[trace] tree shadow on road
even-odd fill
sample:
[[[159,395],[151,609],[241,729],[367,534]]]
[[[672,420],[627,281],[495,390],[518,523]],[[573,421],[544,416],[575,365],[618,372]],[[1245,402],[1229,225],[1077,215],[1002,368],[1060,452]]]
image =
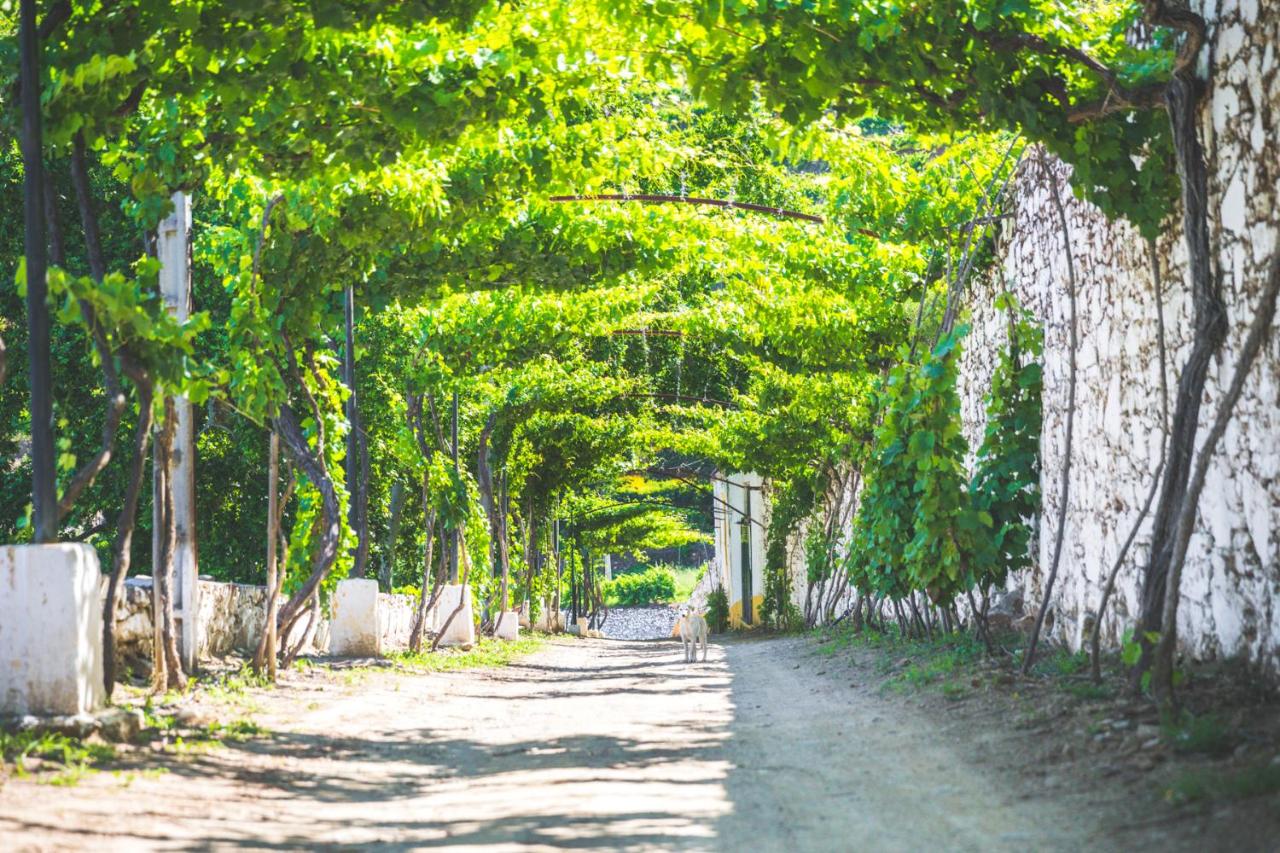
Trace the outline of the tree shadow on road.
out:
[[[124,762],[121,769],[141,771],[162,766],[167,772],[161,783],[179,801],[198,791],[233,792],[232,799],[196,819],[201,839],[189,843],[150,821],[130,826],[126,839],[141,846],[234,847],[332,849],[530,846],[622,850],[717,849],[717,821],[733,811],[726,778],[735,770],[730,760],[732,675],[721,659],[679,670],[679,647],[671,644],[639,643],[615,650],[611,644],[578,668],[532,661],[502,670],[503,693],[488,672],[481,678],[449,673],[449,698],[490,718],[496,713],[553,714],[584,701],[620,709],[633,728],[521,738],[522,725],[508,726],[516,740],[461,736],[447,724],[381,727],[356,734],[277,731],[183,757],[149,755]],[[269,829],[236,809],[239,804],[281,803],[280,816]],[[704,720],[681,712],[668,719],[661,695],[683,696],[684,708],[713,708],[716,714]],[[34,816],[9,819],[17,829],[71,831]],[[87,844],[98,834],[87,824],[82,826]],[[431,719],[431,703],[425,700],[421,716]],[[109,795],[93,806],[109,808]]]

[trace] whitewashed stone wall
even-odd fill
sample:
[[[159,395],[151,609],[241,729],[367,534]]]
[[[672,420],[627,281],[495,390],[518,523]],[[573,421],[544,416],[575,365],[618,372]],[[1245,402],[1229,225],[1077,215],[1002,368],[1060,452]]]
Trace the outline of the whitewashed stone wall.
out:
[[[266,622],[265,613],[266,587],[200,580],[200,617],[198,631],[198,652],[201,659],[221,658],[234,654],[251,655],[255,651]],[[139,577],[127,579],[116,606],[117,630],[116,658],[118,670],[123,674],[130,666],[136,674],[149,669],[152,639],[151,578]],[[415,603],[412,596],[378,593],[383,652],[407,649]],[[313,640],[312,652],[323,653],[328,649],[328,620],[323,617]],[[306,617],[295,630],[305,630]]]
[[[1076,646],[1099,599],[1103,581],[1144,500],[1161,451],[1160,392],[1155,293],[1149,252],[1134,228],[1110,222],[1066,192],[1070,237],[1078,274],[1078,380],[1065,544],[1055,598],[1055,635]],[[1226,347],[1212,366],[1201,416],[1201,441],[1229,380],[1280,232],[1280,5],[1256,0],[1213,0],[1197,4],[1213,25],[1200,71],[1211,80],[1201,123],[1210,172],[1210,224],[1231,327]],[[1273,329],[1210,469],[1183,581],[1178,630],[1187,650],[1202,658],[1243,654],[1272,672],[1280,670],[1280,331]],[[1052,533],[1062,498],[1060,483],[1067,406],[1068,328],[1067,274],[1062,236],[1048,189],[1032,157],[1022,165],[1012,188],[1011,215],[998,240],[998,272],[967,295],[974,328],[963,355],[961,384],[968,437],[976,446],[984,421],[982,402],[996,354],[1005,342],[1005,320],[991,305],[998,290],[1008,288],[1042,321],[1046,334],[1041,531],[1037,567],[1021,578],[1031,602],[1038,601],[1052,556]],[[1182,234],[1162,238],[1156,251],[1164,281],[1163,305],[1169,348],[1167,380],[1171,396],[1190,347],[1191,310]],[[1104,623],[1104,635],[1114,643],[1139,610],[1140,574],[1149,542],[1149,517],[1120,576],[1115,607]],[[1068,170],[1055,164],[1055,178],[1064,182]]]

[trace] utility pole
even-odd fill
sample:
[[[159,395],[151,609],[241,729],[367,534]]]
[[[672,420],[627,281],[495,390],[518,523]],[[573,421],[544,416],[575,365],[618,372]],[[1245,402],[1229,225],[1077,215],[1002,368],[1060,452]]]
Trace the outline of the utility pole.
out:
[[[192,673],[197,663],[198,625],[198,566],[195,525],[195,492],[193,420],[190,400],[183,395],[173,399],[176,418],[174,443],[168,480],[172,493],[176,541],[173,555],[175,584],[175,616],[180,621],[179,650],[185,672]],[[191,308],[190,235],[192,218],[190,197],[179,190],[172,195],[173,213],[161,222],[158,229],[157,254],[160,261],[160,290],[168,311],[180,322],[187,321]],[[153,525],[153,554],[159,555],[158,540],[161,524]],[[158,521],[162,497],[154,494],[153,511]],[[157,564],[152,573],[162,571]]]
[[[354,328],[354,288],[349,283],[344,291],[345,348],[343,362],[343,380],[349,392],[345,407],[348,429],[346,440],[346,462],[345,466],[346,482],[349,496],[348,523],[357,536],[356,554],[352,577],[362,578],[365,574],[366,539],[367,531],[363,520],[360,447],[358,408],[355,379]]]
[[[276,525],[278,514],[279,434],[272,428],[269,441],[268,498],[267,551],[267,604],[265,657],[270,682],[275,683],[277,676],[277,604],[276,587],[278,582],[277,571],[277,550],[278,532]]]
[[[452,394],[451,419],[451,436],[452,440],[451,453],[453,468],[455,475],[459,472],[459,395],[457,389]],[[455,528],[450,532],[449,578],[451,583],[457,583],[458,579],[459,537],[459,531]]]
[[[35,0],[21,0],[19,25],[20,81],[22,114],[21,149],[24,171],[24,241],[26,268],[31,434],[33,531],[35,543],[51,543],[57,538],[57,503],[54,452],[50,342],[50,320],[47,302],[47,267],[42,150],[40,48],[36,24]]]
[[[753,601],[752,532],[751,527],[752,517],[751,494],[751,486],[744,477],[742,487],[744,499],[744,509],[741,524],[741,542],[742,546],[741,577],[742,611],[744,624],[754,624]]]

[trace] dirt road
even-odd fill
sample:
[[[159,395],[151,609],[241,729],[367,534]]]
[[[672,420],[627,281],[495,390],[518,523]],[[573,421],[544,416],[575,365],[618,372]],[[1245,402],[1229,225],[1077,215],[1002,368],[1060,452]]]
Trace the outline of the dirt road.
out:
[[[421,675],[386,672],[344,678],[340,673],[300,679],[278,690],[255,693],[241,710],[267,731],[263,736],[178,760],[166,756],[164,773],[92,774],[74,787],[56,788],[13,779],[0,791],[0,847],[7,849],[434,848],[489,850],[554,848],[641,850],[1048,850],[1111,849],[1085,819],[1067,813],[1054,797],[1029,798],[1017,784],[966,759],[966,733],[940,733],[937,727],[843,676],[815,678],[811,644],[802,639],[713,644],[708,663],[684,664],[674,642],[560,641],[506,669]]]

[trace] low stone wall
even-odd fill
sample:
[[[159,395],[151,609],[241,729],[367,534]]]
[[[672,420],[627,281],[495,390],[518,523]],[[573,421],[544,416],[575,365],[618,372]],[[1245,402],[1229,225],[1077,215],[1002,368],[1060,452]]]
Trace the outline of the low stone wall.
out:
[[[198,654],[201,659],[221,658],[232,654],[253,655],[265,626],[266,588],[262,586],[218,582],[201,579],[199,601]],[[116,606],[117,633],[116,656],[118,672],[144,675],[150,671],[153,623],[151,602],[152,584],[150,577],[136,577],[127,579]],[[407,649],[415,603],[411,596],[379,593],[379,607],[383,652]],[[323,616],[307,651],[320,654],[327,652],[329,643],[329,621]],[[305,616],[294,631],[307,630]]]
[[[382,633],[381,646],[384,651],[407,650],[416,602],[413,596],[379,593],[379,608]]]
[[[649,640],[668,639],[672,636],[678,615],[677,607],[665,605],[650,605],[652,606],[616,607],[610,609],[601,631],[606,638],[622,640]]]

